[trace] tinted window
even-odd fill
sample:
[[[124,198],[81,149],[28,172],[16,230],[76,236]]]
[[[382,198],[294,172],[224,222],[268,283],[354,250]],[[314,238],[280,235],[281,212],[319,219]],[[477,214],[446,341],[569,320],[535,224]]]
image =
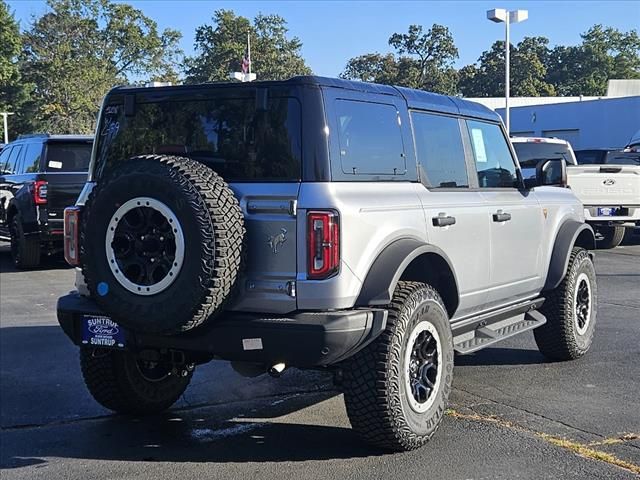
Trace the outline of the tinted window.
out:
[[[567,165],[573,165],[573,160],[567,144],[560,144],[540,142],[514,142],[513,146],[520,164],[524,178],[536,178],[536,166],[541,162],[551,159],[564,159]]]
[[[575,154],[577,162],[580,165],[600,164],[603,160],[603,158],[606,154],[606,151],[590,150],[584,150],[582,151],[576,151]]]
[[[475,159],[479,185],[482,188],[513,187],[517,186],[516,168],[506,139],[499,125],[475,121],[467,121],[468,128]]]
[[[224,98],[210,99],[195,101],[164,101],[160,103],[145,103],[136,105],[135,116],[125,116],[120,106],[110,106],[103,121],[98,152],[98,161],[101,166],[109,168],[112,163],[137,155],[153,153],[187,156],[208,165],[228,181],[288,181],[301,179],[301,115],[299,102],[293,98],[269,98],[265,109],[256,109],[256,98],[236,99]]]
[[[7,161],[10,155],[12,148],[13,147],[5,147],[0,154],[0,174],[6,174],[6,171]]]
[[[5,174],[10,175],[8,174],[13,174],[18,173],[19,167],[19,161],[21,157],[22,147],[21,145],[12,147],[14,148],[11,151],[6,164],[4,168]]]
[[[605,162],[606,164],[623,165],[640,165],[640,152],[609,152],[606,157]]]
[[[456,118],[416,112],[411,113],[418,160],[425,170],[430,186],[444,188],[467,187],[468,183],[464,149],[458,119]]]
[[[52,142],[47,144],[47,149],[45,170],[48,172],[86,172],[89,165],[92,145],[88,142],[81,143],[59,142]]]
[[[349,174],[379,174],[402,175],[406,171],[403,145],[398,114],[395,106],[387,104],[370,103],[345,100],[337,100],[336,105],[341,162],[343,172]]]
[[[28,145],[27,144],[25,156],[23,164],[23,173],[34,173],[39,171],[41,154],[42,152],[42,143],[32,143]]]

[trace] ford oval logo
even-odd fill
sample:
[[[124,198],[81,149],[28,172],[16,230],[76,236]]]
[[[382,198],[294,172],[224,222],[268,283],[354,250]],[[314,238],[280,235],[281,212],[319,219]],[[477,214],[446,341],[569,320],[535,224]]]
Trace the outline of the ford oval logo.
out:
[[[615,184],[617,182],[613,179],[606,179],[601,183],[606,186],[611,186]]]
[[[90,325],[88,328],[91,333],[95,335],[113,336],[117,334],[119,331],[118,327],[114,325],[111,326],[107,325],[94,324],[96,325]]]

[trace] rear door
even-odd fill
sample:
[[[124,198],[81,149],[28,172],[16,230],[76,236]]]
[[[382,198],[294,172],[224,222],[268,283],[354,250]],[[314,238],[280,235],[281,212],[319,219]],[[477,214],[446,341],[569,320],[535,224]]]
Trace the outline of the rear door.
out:
[[[467,129],[473,152],[479,192],[488,208],[487,218],[490,224],[491,248],[490,279],[487,302],[490,307],[509,303],[536,293],[541,286],[542,257],[543,211],[533,192],[521,190],[515,160],[511,152],[507,137],[499,124],[473,120],[466,120]]]
[[[461,317],[483,310],[486,305],[490,266],[490,229],[488,207],[480,192],[471,188],[469,165],[467,161],[469,147],[462,134],[463,122],[456,117],[419,111],[411,111],[411,118],[418,161],[422,171],[422,183],[419,194],[425,213],[429,242],[444,251],[453,265],[458,283],[460,302],[456,316]]]

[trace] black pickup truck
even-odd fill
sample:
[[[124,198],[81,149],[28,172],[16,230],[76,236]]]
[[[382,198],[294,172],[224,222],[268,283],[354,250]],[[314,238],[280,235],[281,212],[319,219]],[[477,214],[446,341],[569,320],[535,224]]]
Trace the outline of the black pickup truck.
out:
[[[0,153],[0,239],[10,241],[13,260],[17,268],[26,268],[38,266],[42,256],[61,252],[63,247],[63,213],[66,206],[73,205],[86,180],[93,140],[93,136],[37,134],[22,136],[17,140],[6,145]]]

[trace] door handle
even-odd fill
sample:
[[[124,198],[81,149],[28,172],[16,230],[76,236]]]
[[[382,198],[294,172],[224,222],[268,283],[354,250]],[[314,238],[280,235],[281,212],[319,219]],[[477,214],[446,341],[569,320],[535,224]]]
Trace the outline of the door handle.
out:
[[[511,214],[509,213],[505,213],[501,210],[498,210],[497,212],[493,214],[493,221],[496,222],[503,222],[510,221],[511,219]]]
[[[439,215],[440,216],[433,217],[432,220],[433,226],[438,227],[443,227],[451,225],[455,225],[456,221],[455,217],[451,216]]]

